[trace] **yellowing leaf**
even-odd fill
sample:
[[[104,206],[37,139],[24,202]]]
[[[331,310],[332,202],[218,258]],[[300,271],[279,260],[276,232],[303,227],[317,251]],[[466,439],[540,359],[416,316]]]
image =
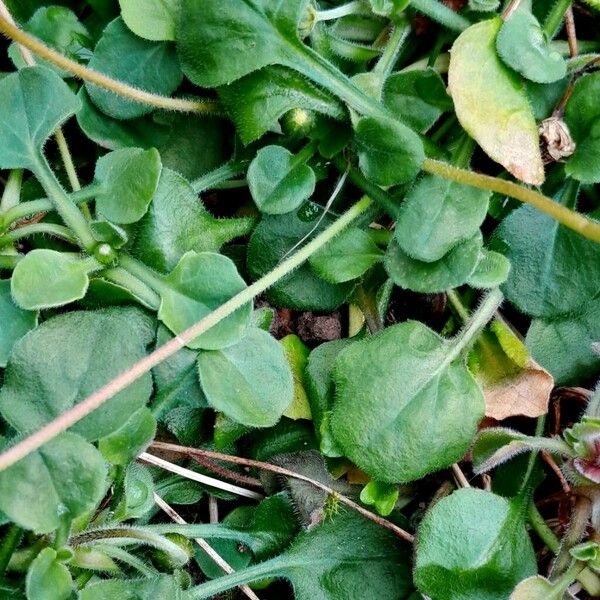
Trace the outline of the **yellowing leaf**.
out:
[[[280,340],[292,371],[294,383],[294,389],[293,400],[284,413],[284,416],[295,420],[300,419],[312,419],[311,409],[306,390],[303,382],[304,374],[310,351],[298,336],[294,335],[289,335]]]
[[[456,114],[462,126],[491,158],[502,165],[516,178],[533,185],[540,185],[544,180],[544,171],[541,156],[536,122],[520,78],[502,63],[496,53],[495,40],[502,23],[501,18],[497,17],[471,26],[458,37],[452,48],[448,77],[449,89],[455,105]]]

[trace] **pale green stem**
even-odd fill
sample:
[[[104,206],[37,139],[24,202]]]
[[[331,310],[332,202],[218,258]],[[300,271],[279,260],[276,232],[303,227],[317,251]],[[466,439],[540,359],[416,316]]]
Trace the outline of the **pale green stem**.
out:
[[[164,277],[160,274],[145,265],[145,264],[126,254],[122,254],[119,259],[120,267],[147,286],[154,292],[160,296],[161,293],[169,289],[169,285],[164,281]]]
[[[146,307],[154,311],[158,311],[160,304],[160,297],[149,287],[139,279],[121,267],[106,270],[102,272],[101,277],[129,291]]]
[[[29,224],[19,228],[11,230],[0,236],[0,248],[10,245],[19,240],[35,234],[49,235],[63,240],[75,245],[77,245],[78,241],[69,228],[61,225],[50,223],[36,223]]]
[[[551,9],[544,22],[543,26],[543,30],[546,37],[549,40],[553,39],[560,30],[566,12],[573,0],[557,0]]]
[[[38,213],[54,210],[55,206],[51,200],[46,198],[21,203],[13,207],[0,216],[0,231],[8,228],[13,223]],[[94,198],[101,188],[100,184],[92,184],[76,192],[66,195],[73,204],[79,205],[88,201]]]
[[[20,201],[20,195],[23,173],[23,169],[13,169],[10,173],[0,201],[0,213],[5,213],[9,210],[18,205]]]
[[[396,63],[398,56],[408,37],[411,31],[411,26],[405,22],[395,24],[384,51],[372,71],[380,75],[384,81],[389,77]]]
[[[146,577],[156,577],[159,573],[143,561],[125,550],[119,547],[106,544],[95,544],[94,548],[100,551],[110,557],[137,570]]]
[[[412,0],[410,6],[451,30],[461,32],[468,28],[473,23],[458,14],[448,7],[437,0]]]
[[[0,454],[0,471],[4,470],[40,447],[88,415],[140,377],[171,356],[187,344],[243,306],[301,265],[311,256],[365,212],[373,204],[369,198],[363,198],[354,205],[350,209],[303,247],[264,276],[180,334],[176,336],[89,396],[35,432]]]
[[[55,137],[61,156],[72,190],[75,192],[79,191],[81,187],[70,151],[65,137],[63,132],[60,128],[55,131]]]
[[[209,172],[192,181],[191,186],[197,194],[214,188],[218,185],[244,172],[250,161],[234,161],[232,160]]]
[[[346,4],[327,10],[317,11],[315,20],[320,21],[335,20],[347,16],[357,14],[369,14],[368,8],[367,8],[362,0],[354,0]]]
[[[18,546],[23,536],[23,530],[15,524],[10,524],[5,532],[4,537],[0,546],[0,577],[3,576],[14,552]]]

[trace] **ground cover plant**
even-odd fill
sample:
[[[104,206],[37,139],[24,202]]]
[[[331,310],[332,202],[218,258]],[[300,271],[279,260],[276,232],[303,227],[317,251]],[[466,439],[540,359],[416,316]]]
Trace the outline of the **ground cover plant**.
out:
[[[401,0],[62,0],[0,0],[0,363],[0,599],[61,600],[249,598],[315,600],[537,600],[600,597],[600,149],[600,6],[597,1]]]

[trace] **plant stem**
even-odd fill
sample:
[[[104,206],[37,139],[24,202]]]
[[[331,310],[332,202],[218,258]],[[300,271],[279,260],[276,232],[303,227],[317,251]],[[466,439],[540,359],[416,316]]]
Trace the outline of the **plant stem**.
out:
[[[75,192],[79,191],[81,187],[67,142],[62,129],[59,128],[55,133],[55,137],[61,156],[72,190]]]
[[[10,524],[7,529],[3,540],[0,546],[0,577],[4,574],[11,558],[14,552],[22,539],[23,531],[20,527],[15,524]]]
[[[236,161],[232,160],[225,163],[219,167],[207,173],[192,181],[191,186],[197,194],[212,189],[221,183],[245,172],[246,168],[250,161],[246,160]]]
[[[78,241],[69,228],[64,226],[52,223],[32,223],[16,229],[11,230],[0,236],[0,248],[10,245],[23,238],[36,234],[49,235],[66,241],[77,246]]]
[[[124,269],[120,267],[106,270],[102,272],[101,277],[125,289],[135,296],[138,301],[146,307],[154,311],[158,311],[160,304],[160,297],[148,286],[140,280]]]
[[[91,254],[97,244],[88,223],[79,209],[69,198],[49,166],[47,160],[41,154],[38,158],[34,174],[52,201],[57,211],[65,223],[72,231],[75,235],[84,249]]]
[[[54,210],[55,206],[50,199],[38,199],[36,200],[20,203],[6,211],[4,214],[0,214],[0,231],[6,229],[13,223],[29,216],[43,212]],[[74,204],[79,205],[88,201],[94,198],[101,188],[100,184],[91,184],[76,192],[67,195],[69,200]]]
[[[566,11],[571,5],[572,0],[557,0],[555,4],[553,5],[544,22],[543,27],[543,32],[548,40],[552,40],[560,30]]]
[[[161,275],[150,268],[140,261],[139,261],[127,254],[121,254],[119,258],[120,266],[128,273],[140,281],[160,297],[162,291],[163,291],[169,287]]]
[[[600,243],[600,223],[594,221],[581,214],[567,208],[540,193],[509,181],[461,169],[440,161],[425,158],[422,169],[425,171],[453,181],[474,187],[491,191],[506,195],[533,206],[567,227],[575,231],[581,235],[596,242]]]
[[[346,4],[327,10],[317,11],[316,16],[317,22],[337,19],[346,16],[357,14],[368,14],[368,9],[366,9],[365,4],[360,0],[354,0]]]
[[[216,102],[212,100],[198,99],[197,100],[167,97],[141,90],[82,65],[70,59],[44,44],[37,38],[27,33],[11,23],[4,17],[0,15],[0,32],[10,39],[23,46],[45,60],[67,71],[74,76],[113,92],[132,101],[162,109],[181,112],[190,112],[215,115],[221,112]]]
[[[149,566],[142,560],[123,549],[117,546],[113,546],[106,544],[95,544],[94,547],[111,558],[128,565],[140,572],[145,577],[154,577],[158,576],[158,571]],[[80,589],[84,586],[78,587]]]
[[[538,536],[553,554],[557,554],[560,546],[560,542],[548,525],[532,500],[529,502],[528,515],[528,521]]]
[[[10,173],[0,200],[0,213],[5,213],[19,204],[20,200],[20,194],[22,181],[23,171],[22,169],[13,169]]]
[[[458,14],[437,0],[412,0],[410,6],[451,30],[461,32],[468,28],[471,24],[471,22]]]
[[[60,415],[43,427],[0,454],[0,471],[4,470],[43,445],[82,419],[147,372],[174,354],[188,343],[218,323],[305,262],[309,257],[326,244],[368,209],[373,202],[369,199],[364,197],[333,223],[291,256],[282,262],[274,269],[189,328],[138,362],[72,408]]]
[[[10,270],[14,269],[20,260],[21,260],[25,257],[19,254],[15,255],[0,254],[0,269],[6,269]]]
[[[396,63],[398,56],[408,37],[411,31],[411,26],[405,22],[394,24],[394,27],[384,50],[372,72],[381,75],[384,82],[391,73]]]

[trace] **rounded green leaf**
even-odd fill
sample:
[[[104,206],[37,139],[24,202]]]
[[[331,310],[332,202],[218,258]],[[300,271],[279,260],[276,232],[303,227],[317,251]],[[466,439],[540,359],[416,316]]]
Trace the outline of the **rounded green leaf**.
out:
[[[38,554],[29,567],[26,578],[26,594],[28,600],[68,600],[71,596],[73,589],[73,582],[69,570],[63,563],[58,560],[56,551],[52,548],[46,547]]]
[[[96,448],[77,435],[67,432],[61,434],[10,467],[0,472],[0,509],[13,521],[22,527],[40,533],[48,533],[57,529],[64,518],[73,519],[93,509],[103,496],[106,471],[104,460]]]
[[[162,166],[159,153],[154,149],[144,150],[137,148],[126,148],[113,151],[103,156],[97,161],[95,171],[95,180],[102,185],[101,191],[96,196],[96,208],[102,215],[110,221],[121,224],[128,224],[136,222],[145,214],[157,188],[161,172]]]
[[[0,161],[0,168],[4,169],[27,168],[34,171],[39,163],[39,154],[44,143],[60,124],[80,109],[80,102],[67,85],[56,73],[44,67],[27,67],[0,80]]]
[[[146,354],[146,347],[153,338],[154,333],[151,320],[135,308],[112,308],[97,311],[71,312],[46,321],[15,344],[5,372],[4,384],[0,391],[0,411],[5,420],[18,431],[24,434],[37,430],[69,409],[131,366]],[[122,426],[131,414],[145,405],[150,395],[152,383],[150,375],[144,375],[75,425],[70,429],[91,441],[104,437]]]
[[[475,269],[466,282],[472,287],[481,289],[498,287],[505,282],[508,277],[510,271],[511,265],[510,261],[503,255],[496,252],[483,249],[478,263]]]
[[[321,215],[322,208],[310,202],[296,211],[283,215],[264,217],[256,228],[248,245],[247,265],[251,277],[255,280],[261,277],[277,266],[293,247],[313,229]],[[346,300],[352,289],[352,284],[331,284],[317,276],[308,264],[303,264],[290,274],[282,278],[265,293],[268,299],[273,305],[301,310],[313,310],[330,311],[336,309]],[[333,218],[327,215],[310,237],[318,234],[323,228],[332,223]]]
[[[506,64],[529,80],[539,83],[551,83],[565,77],[567,70],[566,62],[557,50],[551,48],[539,23],[529,9],[521,6],[506,20],[499,30],[496,41],[496,46],[499,56]]]
[[[106,27],[96,47],[89,63],[89,67],[116,79],[146,91],[168,96],[178,87],[183,79],[175,49],[172,44],[165,42],[151,42],[138,37],[128,29],[121,18],[117,18]],[[153,107],[131,101],[90,83],[86,83],[85,87],[91,99],[100,110],[110,116],[120,119],[130,119],[142,116],[153,111]]]
[[[408,193],[399,211],[395,231],[395,239],[406,254],[420,261],[431,262],[440,260],[459,243],[475,235],[487,214],[490,192],[463,185],[431,175],[425,175],[417,181]]]
[[[395,120],[369,117],[362,117],[355,126],[355,143],[357,148],[360,169],[368,179],[379,185],[388,186],[408,182],[417,175],[425,158],[423,145],[417,134],[410,128]]]
[[[452,48],[448,79],[450,92],[454,102],[457,117],[463,127],[491,158],[502,165],[517,178],[532,185],[540,185],[544,180],[544,171],[539,145],[538,128],[523,85],[516,74],[508,69],[499,59],[496,52],[496,36],[503,22],[499,16],[471,26],[456,39]]]
[[[267,214],[284,214],[297,208],[314,193],[316,178],[312,169],[302,162],[298,165],[293,154],[283,147],[273,145],[261,148],[249,166],[247,177],[250,191],[253,199],[260,211]]]
[[[188,252],[181,259],[171,274],[165,278],[166,286],[160,290],[161,302],[158,314],[159,319],[175,334],[179,334],[206,316],[247,287],[231,259],[217,253],[205,252],[200,253]],[[241,339],[252,317],[252,303],[248,302],[217,324],[186,345],[191,348],[213,350],[221,349],[236,343]]]
[[[85,297],[89,283],[89,273],[101,267],[93,258],[82,259],[52,250],[44,249],[35,249],[28,253],[19,263],[13,272],[11,283],[12,294],[15,302],[19,307],[28,310],[36,310],[61,306]]]
[[[228,417],[241,424],[252,427],[271,427],[278,421],[293,399],[294,384],[291,370],[282,347],[271,335],[264,331],[257,329],[250,329],[238,343],[222,350],[200,352],[198,359],[198,368],[201,385],[209,403],[214,409],[222,412]]]
[[[502,289],[507,299],[525,314],[536,317],[553,318],[576,311],[592,299],[600,290],[600,245],[559,224],[550,217],[530,206],[521,206],[506,217],[494,234],[493,247],[504,254],[510,261],[512,268]]]
[[[425,262],[414,259],[407,255],[399,246],[395,240],[390,243],[385,259],[385,267],[387,272],[396,285],[413,291],[427,293],[434,293],[457,287],[465,283],[476,269],[479,260],[482,247],[482,237],[480,231],[470,239],[460,243],[441,259],[435,262]]]
[[[373,337],[354,343],[339,355],[334,372],[336,395],[331,422],[333,436],[348,457],[369,475],[383,482],[394,483],[416,480],[431,472],[448,466],[462,457],[469,447],[484,412],[484,400],[480,388],[461,360],[453,356],[451,343],[417,321],[410,321],[387,328]]]
[[[175,31],[177,12],[180,3],[179,0],[119,0],[121,15],[125,23],[131,31],[140,37],[155,41],[175,41]]]
[[[36,327],[38,319],[38,313],[34,311],[26,311],[17,306],[14,302],[11,293],[11,280],[0,280],[0,367],[5,367],[14,344],[30,330]]]
[[[441,500],[427,513],[419,528],[416,547],[415,582],[420,592],[438,600],[482,600],[502,600],[508,598],[515,586],[523,579],[537,572],[535,554],[523,522],[523,508],[500,496],[472,488],[464,488]]]
[[[309,259],[310,265],[319,276],[331,283],[343,283],[358,278],[374,265],[382,260],[384,253],[378,247],[368,233],[358,228],[350,228],[341,233]]]

